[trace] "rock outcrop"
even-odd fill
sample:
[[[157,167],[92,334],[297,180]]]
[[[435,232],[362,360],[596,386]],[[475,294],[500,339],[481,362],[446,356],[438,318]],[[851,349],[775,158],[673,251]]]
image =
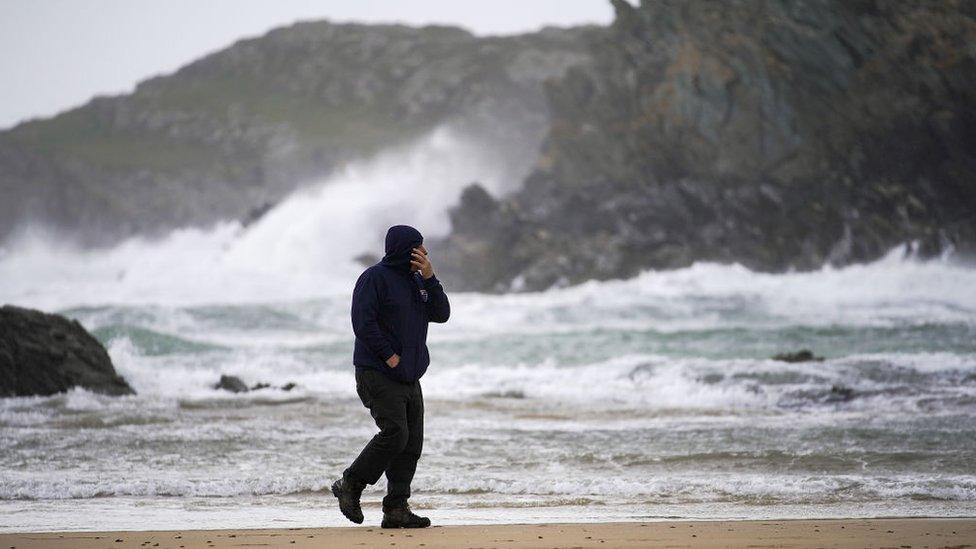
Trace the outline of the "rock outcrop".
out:
[[[543,81],[589,59],[589,38],[606,32],[603,28],[548,29],[519,36],[479,37],[454,27],[342,24],[314,20],[276,29],[261,37],[243,40],[167,75],[142,81],[131,94],[95,98],[85,105],[49,119],[26,122],[0,134],[0,242],[27,221],[61,229],[64,236],[86,245],[108,244],[126,236],[163,234],[176,227],[206,226],[220,220],[237,219],[248,224],[293,190],[328,174],[341,165],[418,136],[444,122],[485,145],[516,184],[530,169],[549,124]]]
[[[127,395],[135,393],[122,376],[118,375],[105,348],[76,321],[61,316],[13,306],[5,305],[0,310],[0,397],[42,395],[49,395],[65,391],[76,386],[107,395]]]
[[[248,386],[237,376],[221,375],[219,381],[212,386],[213,389],[218,390],[223,390],[235,393],[248,392],[249,390]]]
[[[293,382],[289,382],[279,387],[265,382],[258,382],[249,388],[243,380],[236,376],[223,374],[217,383],[211,386],[215,390],[222,390],[234,393],[244,393],[269,388],[275,388],[284,391],[290,391],[298,385]]]
[[[816,356],[813,352],[807,349],[803,349],[798,351],[779,353],[771,357],[771,359],[784,362],[793,363],[815,361],[819,362],[824,360],[824,358],[820,356]]]
[[[757,271],[808,269],[875,259],[899,244],[913,242],[922,256],[950,250],[972,253],[976,244],[976,9],[972,2],[745,0],[716,2],[642,1],[638,8],[623,0],[613,0],[617,14],[610,33],[593,47],[594,62],[574,67],[563,78],[547,86],[552,122],[542,155],[521,192],[494,199],[475,185],[452,213],[453,233],[436,245],[440,277],[456,289],[495,291],[545,288],[594,279],[629,277],[646,268],[677,268],[699,260],[741,263]]]

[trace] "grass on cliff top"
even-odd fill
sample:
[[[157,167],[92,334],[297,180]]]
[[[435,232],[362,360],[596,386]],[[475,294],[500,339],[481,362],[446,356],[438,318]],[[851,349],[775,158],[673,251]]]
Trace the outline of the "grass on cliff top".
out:
[[[229,122],[232,118],[249,120],[256,125],[283,126],[294,133],[300,142],[310,147],[318,145],[349,146],[358,149],[369,149],[387,144],[391,136],[416,128],[406,128],[408,124],[394,119],[390,105],[392,98],[386,101],[382,99],[371,104],[357,103],[330,105],[315,98],[285,93],[248,79],[231,76],[196,79],[192,81],[169,86],[152,94],[150,101],[158,108],[195,112]]]
[[[249,143],[232,134],[239,132],[266,135],[281,134],[292,138],[298,146],[289,155],[298,161],[332,151],[367,155],[428,128],[431,124],[395,121],[385,104],[329,106],[311,98],[272,92],[254,82],[237,78],[198,78],[190,81],[167,82],[165,87],[137,91],[131,96],[111,101],[130,101],[136,109],[147,112],[176,113],[199,119],[202,126],[228,134],[221,138],[236,152],[230,153],[225,148],[202,143],[203,135],[180,141],[156,131],[110,127],[100,118],[91,104],[62,114],[51,119],[30,122],[15,129],[11,134],[20,143],[46,155],[76,159],[95,166],[128,170],[147,169],[152,171],[171,172],[191,171],[220,172],[239,162],[251,164],[269,151],[263,150],[261,141]]]
[[[99,167],[141,169],[165,171],[178,167],[203,167],[213,163],[213,158],[203,149],[187,143],[174,142],[154,133],[137,133],[125,131],[110,131],[95,118],[90,110],[83,107],[47,120],[33,121],[15,129],[14,140],[44,155],[61,156],[85,162]]]

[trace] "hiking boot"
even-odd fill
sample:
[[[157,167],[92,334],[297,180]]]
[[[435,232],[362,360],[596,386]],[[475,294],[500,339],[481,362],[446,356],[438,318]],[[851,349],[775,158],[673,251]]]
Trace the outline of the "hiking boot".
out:
[[[408,504],[405,503],[398,506],[392,507],[383,506],[383,517],[381,525],[382,528],[421,528],[431,526],[431,521],[426,517],[422,517],[415,514],[411,511]]]
[[[360,504],[360,499],[364,486],[359,485],[344,478],[341,478],[332,485],[331,489],[333,494],[339,501],[339,506],[343,515],[351,521],[358,524],[364,523],[364,516]]]

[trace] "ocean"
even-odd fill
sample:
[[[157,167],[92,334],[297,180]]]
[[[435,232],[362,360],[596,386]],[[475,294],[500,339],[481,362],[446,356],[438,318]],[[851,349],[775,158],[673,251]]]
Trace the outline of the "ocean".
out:
[[[426,407],[425,440],[410,504],[437,524],[617,520],[976,515],[976,269],[950,256],[919,261],[905,245],[872,264],[767,275],[738,266],[703,263],[671,271],[648,270],[629,280],[596,281],[539,292],[498,295],[456,292],[443,280],[452,305],[451,320],[429,328],[430,367],[421,381]],[[491,180],[491,168],[470,158],[451,167],[431,160],[473,149],[443,128],[412,145],[356,165],[288,199],[250,228],[229,222],[210,229],[184,229],[157,240],[133,239],[109,249],[82,251],[39,232],[29,232],[0,252],[0,301],[57,312],[77,319],[106,346],[117,369],[139,393],[110,398],[79,389],[53,396],[0,399],[0,531],[321,526],[346,525],[328,488],[377,429],[355,392],[349,307],[352,286],[362,267],[350,259],[363,251],[381,252],[384,228],[402,221],[433,235],[447,232],[446,209],[464,184],[476,178],[498,193],[506,183]],[[210,388],[223,373],[274,386],[238,395]],[[363,493],[367,521],[378,522],[385,478]],[[770,359],[773,354],[808,349],[825,360],[792,364]]]

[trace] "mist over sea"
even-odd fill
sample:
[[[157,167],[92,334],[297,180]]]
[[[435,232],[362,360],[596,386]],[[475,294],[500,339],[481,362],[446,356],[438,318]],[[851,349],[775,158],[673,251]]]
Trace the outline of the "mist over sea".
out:
[[[976,511],[976,270],[951,257],[918,261],[907,243],[875,263],[801,273],[763,274],[735,265],[708,264],[533,293],[498,295],[456,292],[444,281],[453,308],[450,322],[430,328],[431,365],[421,381],[426,402],[426,437],[410,503],[439,524],[611,519],[902,516],[972,516]],[[208,230],[180,230],[155,241],[134,239],[107,250],[80,251],[31,229],[0,251],[0,302],[41,308],[76,318],[106,346],[116,367],[139,394],[111,398],[79,390],[48,397],[0,398],[0,531],[112,528],[138,529],[345,525],[328,488],[376,429],[355,393],[349,308],[352,285],[363,267],[352,259],[363,252],[380,253],[388,225],[410,223],[429,237],[448,233],[447,210],[467,183],[478,180],[497,195],[512,189],[476,144],[444,126],[408,145],[361,162],[287,199],[250,227],[228,222]],[[236,395],[209,388],[222,374],[237,375],[247,383],[298,384],[289,392],[271,388]],[[791,364],[769,359],[776,353],[808,348],[826,360]],[[363,494],[367,517],[378,517],[385,479]]]

